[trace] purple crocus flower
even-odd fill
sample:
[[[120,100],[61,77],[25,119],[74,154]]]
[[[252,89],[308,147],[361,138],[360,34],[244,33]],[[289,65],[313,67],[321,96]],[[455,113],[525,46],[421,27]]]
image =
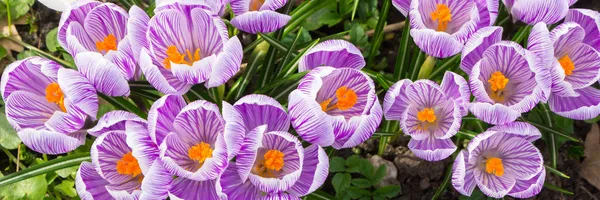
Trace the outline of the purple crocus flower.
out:
[[[496,198],[501,198],[507,195],[517,198],[529,198],[538,194],[542,189],[545,179],[546,174],[544,169],[542,156],[539,150],[531,143],[541,137],[541,133],[535,127],[523,122],[516,122],[508,124],[493,127],[478,135],[468,144],[467,149],[459,153],[453,165],[452,184],[457,191],[466,196],[470,196],[477,185],[485,195]]]
[[[242,31],[254,34],[259,33],[268,33],[279,29],[286,25],[291,18],[290,16],[276,12],[276,10],[287,4],[287,0],[231,0],[230,4],[232,9],[236,16],[231,20],[231,24]]]
[[[247,133],[235,162],[232,162],[224,173],[221,178],[221,184],[223,187],[223,192],[228,195],[229,199],[272,199],[278,197],[282,197],[279,199],[299,199],[300,196],[304,196],[316,190],[323,184],[327,177],[329,165],[328,157],[323,148],[316,144],[303,148],[301,142],[294,136],[287,132],[279,131],[267,132],[267,125],[262,125]]]
[[[146,121],[135,116],[134,114],[122,111],[113,111],[106,114],[107,118],[102,118],[95,128],[95,133],[101,133],[92,146],[91,151],[92,162],[83,162],[77,172],[76,185],[77,190],[82,199],[165,199],[173,176],[164,168],[159,156],[158,146],[151,139],[147,127]]]
[[[574,22],[580,25],[585,31],[585,36],[582,42],[591,46],[595,49],[600,52],[600,12],[592,10],[586,9],[571,9],[565,18],[565,22]]]
[[[128,36],[126,27],[129,16],[127,12],[115,4],[109,3],[102,3],[97,1],[83,0],[72,4],[62,15],[58,30],[58,41],[75,59],[75,63],[78,69],[94,86],[98,91],[110,96],[128,96],[130,92],[127,81],[137,79],[141,76],[141,72],[134,60],[132,47]]]
[[[550,1],[546,0],[502,0],[504,4],[508,9],[512,16],[514,21],[519,20],[531,25],[534,25],[540,22],[543,22],[547,24],[552,24],[557,22],[561,20],[566,16],[570,6],[577,2],[577,0],[554,0]]]
[[[490,26],[494,24],[498,14],[498,0],[394,0],[392,4],[406,16],[410,17],[411,35],[415,43],[422,51],[431,56],[441,58],[449,57],[461,52],[467,39],[479,28]]]
[[[346,68],[318,67],[309,72],[301,81],[297,89],[290,94],[288,107],[292,124],[299,135],[305,141],[323,146],[332,146],[337,149],[353,147],[367,140],[375,131],[382,119],[382,109],[375,91],[374,83],[367,75],[356,69]]]
[[[207,88],[217,87],[223,84],[239,71],[243,54],[241,43],[237,37],[229,38],[226,26],[216,13],[213,13],[208,5],[195,1],[177,1],[170,4],[163,5],[155,10],[156,15],[152,19],[139,7],[132,7],[130,11],[130,18],[128,24],[128,31],[132,35],[131,43],[133,48],[142,50],[138,57],[141,68],[150,84],[165,94],[184,94],[195,84],[204,83]]]
[[[174,5],[175,2],[188,3],[195,3],[193,4],[201,3],[206,5],[212,12],[217,14],[219,15],[223,15],[227,4],[231,0],[156,0],[155,5],[156,3],[157,9],[163,9],[160,7],[166,6],[168,7]]]
[[[6,104],[6,111],[7,119],[25,145],[37,152],[48,154],[62,154],[73,150],[84,143],[86,132],[82,129],[88,119],[95,120],[98,108],[98,100],[95,89],[83,75],[75,70],[63,68],[53,61],[39,57],[32,57],[14,62],[5,69],[0,80],[0,90],[3,99]]]
[[[408,145],[415,155],[429,161],[438,161],[446,158],[452,154],[457,148],[450,138],[457,133],[461,125],[461,118],[467,114],[466,103],[469,102],[470,95],[468,85],[464,78],[452,72],[446,72],[441,87],[432,81],[426,80],[420,80],[413,83],[409,79],[402,80],[392,86],[389,90],[385,97],[383,108],[384,114],[387,120],[399,120],[404,133],[412,137]]]
[[[502,27],[487,27],[480,30],[469,39],[462,54],[463,60],[461,67],[469,76],[470,88],[476,100],[468,105],[469,110],[478,118],[490,124],[504,124],[515,121],[521,114],[530,110],[540,101],[546,101],[550,92],[551,79],[547,69],[543,66],[534,53],[523,48],[519,44],[508,41],[500,41],[502,33]]]
[[[241,143],[249,132],[259,126],[263,125],[267,125],[267,131],[288,131],[290,126],[290,118],[281,104],[269,96],[252,94],[245,96],[232,105],[226,102],[223,102],[223,116],[225,120],[225,135],[230,159],[237,155],[241,147]]]
[[[328,66],[336,68],[347,68],[362,69],[366,64],[363,56],[360,50],[350,42],[343,40],[328,40],[318,44],[309,50],[300,58],[298,66],[299,72],[310,70],[322,66]]]

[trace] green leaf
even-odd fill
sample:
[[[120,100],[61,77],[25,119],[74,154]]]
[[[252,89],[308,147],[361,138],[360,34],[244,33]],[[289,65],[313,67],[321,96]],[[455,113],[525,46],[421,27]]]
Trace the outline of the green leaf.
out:
[[[329,171],[332,172],[342,172],[346,171],[345,162],[345,161],[343,158],[339,157],[333,157],[332,159],[331,157],[330,166],[329,164],[330,168]]]
[[[360,171],[361,163],[361,158],[357,155],[352,155],[346,159],[346,163],[345,163],[347,168],[347,172],[353,173],[357,173]]]
[[[29,57],[36,56],[38,55],[33,51],[31,50],[26,50],[24,51],[23,51],[17,54],[17,60],[21,60]]]
[[[79,166],[72,166],[74,167],[70,167],[58,170],[55,171],[57,175],[58,175],[63,178],[66,178],[76,173],[79,168]]]
[[[372,164],[369,160],[363,159],[361,159],[360,173],[365,177],[370,178],[372,178],[373,175],[375,170]]]
[[[330,200],[335,199],[335,197],[327,193],[320,190],[317,190],[307,195],[308,199],[315,200]]]
[[[35,0],[8,0],[10,11],[11,19],[14,20],[28,13]],[[7,11],[6,1],[2,0],[1,2],[0,0],[0,17],[6,16],[8,12]]]
[[[346,189],[350,186],[351,182],[351,175],[347,173],[338,173],[332,178],[332,182],[331,182],[336,192],[336,196],[340,194],[345,192]]]
[[[387,171],[387,166],[385,165],[380,165],[377,169],[374,175],[371,177],[370,178],[371,181],[374,185],[377,184],[382,181],[382,180],[385,176]]]
[[[4,47],[0,46],[0,60],[7,56],[7,51]]]
[[[391,0],[383,0],[383,2],[380,14],[379,19],[377,22],[371,43],[372,44],[369,55],[366,65],[368,67],[372,66],[374,63],[376,55],[382,42],[384,37],[383,30],[384,27],[387,22],[386,22],[389,11],[389,9],[391,6]]]
[[[54,187],[54,190],[59,192],[66,196],[70,197],[74,197],[77,196],[77,192],[74,187],[74,181],[66,180],[64,180],[58,185]]]
[[[460,195],[459,200],[482,200],[487,199],[485,195],[478,189],[476,189],[472,192],[471,196],[461,196]]]
[[[36,176],[45,174],[49,172],[53,172],[57,170],[67,168],[67,167],[78,166],[81,162],[86,161],[90,161],[89,153],[82,153],[80,154],[75,154],[55,159],[41,164],[35,165],[23,170],[16,172],[4,177],[0,178],[0,187],[27,179]],[[40,176],[45,180],[44,176]]]
[[[42,199],[45,195],[47,189],[47,185],[46,180],[44,175],[37,175],[39,176],[34,176],[7,185],[3,185],[0,189],[0,199]],[[3,179],[11,175],[0,178]]]
[[[372,185],[372,183],[368,180],[364,178],[359,178],[355,179],[352,179],[352,185],[353,185],[359,188],[370,188]]]
[[[59,47],[61,47],[58,41],[58,35],[57,37],[58,29],[59,28],[55,28],[53,29],[47,33],[45,40],[46,40],[46,45],[49,51],[51,52],[55,52],[57,51]]]
[[[363,27],[358,23],[357,22],[353,22],[351,27],[350,30],[349,37],[350,35],[350,42],[357,46],[367,46],[368,44],[368,38]]]
[[[348,195],[354,199],[358,199],[362,197],[368,197],[372,196],[372,193],[369,191],[368,190],[355,187],[351,187],[346,191]]]
[[[391,198],[395,197],[399,195],[401,191],[401,187],[398,185],[389,185],[377,189],[374,191],[374,195],[381,196],[389,198]]]
[[[8,122],[5,114],[4,113],[0,113],[0,146],[10,150],[18,148],[18,146],[21,142],[21,141],[17,135],[17,133],[13,128]]]
[[[395,64],[395,67],[393,76],[395,81],[406,77],[404,75],[409,63],[408,61],[410,60],[408,56],[409,56],[410,52],[411,49],[409,48],[411,39],[410,32],[410,22],[408,18],[404,21],[404,26],[402,34],[400,41],[400,46],[399,46]]]

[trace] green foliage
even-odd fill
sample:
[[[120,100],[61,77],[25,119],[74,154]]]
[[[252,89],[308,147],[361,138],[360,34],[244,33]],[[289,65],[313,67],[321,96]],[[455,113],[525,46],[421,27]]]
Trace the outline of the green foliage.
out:
[[[31,200],[39,199],[43,199],[46,193],[47,187],[46,179],[44,175],[39,175],[34,177],[27,179],[8,185],[0,187],[0,199],[33,199]]]
[[[58,28],[55,28],[48,32],[45,39],[47,48],[51,52],[55,52],[61,47],[58,41],[58,35],[57,37],[58,32]]]
[[[31,50],[26,50],[24,51],[23,51],[17,54],[17,60],[21,60],[29,57],[36,56],[38,55],[33,51]]]
[[[9,150],[16,149],[21,142],[21,141],[18,137],[15,130],[12,127],[7,120],[6,116],[4,112],[0,113],[0,146]]]
[[[69,197],[73,197],[77,196],[77,192],[74,187],[74,181],[68,180],[64,180],[58,185],[54,187],[54,191],[60,192],[62,194]]]
[[[377,188],[376,185],[381,182],[385,175],[387,170],[385,165],[381,165],[376,170],[369,160],[362,158],[357,155],[352,155],[346,159],[339,157],[332,157],[330,160],[330,172],[336,172],[331,182],[336,193],[336,198],[343,199],[390,199],[400,194],[401,190],[399,185],[390,185]]]
[[[6,17],[9,12],[10,14],[10,18],[12,19],[16,19],[28,13],[35,0],[0,0],[0,18],[2,18]]]
[[[7,54],[8,56],[7,51],[4,47],[0,46],[0,60],[1,60],[7,56]]]

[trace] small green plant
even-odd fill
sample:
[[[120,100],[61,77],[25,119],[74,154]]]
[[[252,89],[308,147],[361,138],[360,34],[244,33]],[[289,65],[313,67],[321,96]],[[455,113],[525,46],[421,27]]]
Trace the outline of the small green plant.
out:
[[[330,172],[335,173],[331,182],[336,193],[336,198],[341,199],[390,199],[397,196],[401,193],[401,187],[398,185],[391,185],[380,187],[375,186],[380,183],[385,176],[387,169],[386,165],[382,165],[376,169],[367,159],[361,158],[354,154],[346,159],[339,157],[333,157],[330,161]]]

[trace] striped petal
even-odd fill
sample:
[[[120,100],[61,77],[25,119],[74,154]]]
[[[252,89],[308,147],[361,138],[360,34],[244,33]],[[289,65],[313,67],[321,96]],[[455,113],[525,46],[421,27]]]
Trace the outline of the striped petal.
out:
[[[543,187],[545,180],[546,175],[546,171],[544,167],[537,175],[532,178],[528,180],[517,180],[516,183],[508,195],[517,198],[530,198],[535,196],[540,193]]]
[[[443,80],[442,78],[441,89],[443,90],[447,97],[452,98],[460,107],[461,115],[465,117],[468,113],[467,105],[470,101],[471,96],[468,82],[461,76],[455,73],[451,72],[445,72]]]
[[[574,89],[579,89],[584,88],[590,86],[595,83],[600,79],[600,53],[590,46],[586,44],[578,44],[572,48],[568,54],[573,63],[575,67],[570,75],[566,76],[564,80],[568,82],[572,85]]]
[[[197,181],[183,178],[179,177],[174,180],[169,191],[169,195],[170,199],[183,200],[199,200],[203,199],[226,200],[227,196],[222,192],[222,190],[219,178],[203,181]]]
[[[532,143],[537,140],[541,138],[541,132],[534,126],[528,123],[524,122],[513,122],[504,125],[500,125],[489,128],[488,130],[506,133],[508,133],[520,136],[524,139]]]
[[[278,13],[274,11],[266,10],[261,11],[253,11],[245,13],[241,15],[237,16],[231,20],[231,24],[241,30],[252,34],[261,33],[269,33],[279,29],[286,25],[291,18],[290,16],[283,14]]]
[[[71,23],[78,23],[83,24],[86,17],[89,12],[94,8],[102,4],[101,2],[88,0],[83,0],[81,1],[77,1],[72,4],[68,7],[66,11],[62,13],[58,29],[58,38],[59,44],[63,47],[67,47],[67,30]]]
[[[147,175],[151,173],[152,167],[159,156],[159,149],[157,145],[153,142],[150,136],[148,131],[146,122],[142,121],[137,121],[131,120],[125,122],[126,129],[125,130],[127,135],[126,142],[128,146],[132,148],[132,155],[136,158],[141,169],[143,174]],[[162,170],[160,169],[154,169],[157,170]]]
[[[532,29],[528,40],[528,44],[527,49],[531,51],[537,58],[539,64],[546,68],[551,68],[554,62],[553,57],[554,59],[553,43],[550,37],[550,33],[545,23],[542,22],[535,25]]]
[[[133,49],[138,49],[140,50],[144,48],[149,49],[148,40],[147,42],[146,34],[148,30],[148,25],[150,18],[146,12],[134,4],[129,11],[130,18],[128,19],[127,26],[127,31],[129,40]],[[140,51],[133,51],[136,62],[140,62]]]
[[[551,96],[548,102],[550,109],[557,114],[569,118],[579,120],[584,120],[591,119],[597,117],[600,113],[600,90],[596,89],[592,87],[588,87],[576,91],[580,95],[577,97],[563,97],[555,95]]]
[[[259,199],[262,200],[300,200],[300,198],[294,195],[287,193],[282,192],[278,193],[272,193],[265,196]]]
[[[43,66],[47,64],[47,68],[53,68],[61,66],[52,61],[39,57],[31,57],[19,61],[13,62],[5,68],[0,81],[0,91],[4,100],[8,98],[12,92],[19,91],[26,91],[41,96],[45,96],[45,90],[48,84],[57,81],[53,78],[49,77],[43,73]]]
[[[563,19],[567,14],[569,7],[569,2],[564,0],[555,1],[537,0],[515,0],[511,10],[511,13],[514,18],[524,22],[531,25],[535,25],[536,23],[543,22],[547,24],[553,24]]]
[[[96,125],[92,128],[87,130],[88,133],[92,135],[97,137],[104,133],[108,131],[115,130],[125,130],[126,126],[126,122],[131,120],[135,121],[144,122],[146,121],[134,114],[129,112],[118,110],[114,110],[116,111],[111,111],[103,115],[98,121]]]
[[[98,110],[98,99],[96,91],[91,83],[80,73],[76,71],[71,69],[61,68],[58,72],[57,77],[58,81],[57,81],[61,89],[65,96],[65,99],[72,104],[77,108],[82,111],[94,120],[95,120]]]
[[[471,196],[471,195],[475,188],[477,184],[473,173],[474,171],[475,165],[468,162],[468,153],[466,150],[462,150],[457,156],[453,164],[452,169],[452,184],[457,191],[463,195],[467,196]]]
[[[360,50],[351,43],[344,40],[328,40],[318,44],[306,52],[300,59],[298,66],[299,72],[310,70],[320,66],[328,66],[336,68],[349,68],[360,69],[365,66],[365,61]]]
[[[483,54],[489,47],[498,42],[501,41],[503,31],[502,27],[495,26],[491,26],[480,29],[472,35],[466,43],[463,50],[461,55],[462,59],[461,68],[464,71],[468,74],[470,74],[473,67],[483,56]]]
[[[332,146],[337,149],[348,148],[354,147],[364,142],[371,137],[379,126],[382,120],[382,108],[378,101],[376,96],[374,102],[377,102],[370,108],[368,113],[359,117],[355,116],[351,118],[349,124],[356,124],[356,126],[350,125],[350,127],[356,127],[355,129],[343,127],[344,131],[352,130],[345,134],[341,131],[336,131],[337,126],[334,121],[334,134],[336,134],[336,140]]]
[[[186,106],[186,103],[183,97],[175,95],[165,95],[154,103],[150,109],[148,113],[148,128],[150,136],[154,142],[158,145],[162,144],[163,139],[171,132],[175,131],[173,124],[175,118],[182,108]]]
[[[487,196],[495,198],[501,198],[508,194],[517,181],[513,178],[508,176],[503,176],[499,177],[481,170],[479,168],[475,168],[473,173],[478,186],[481,191]]]
[[[98,174],[94,168],[91,162],[82,162],[76,176],[75,182],[75,186],[77,190],[77,192],[81,199],[85,200],[102,199],[110,199],[113,197],[107,191],[105,186],[110,184]]]
[[[208,81],[205,85],[208,88],[216,87],[226,83],[229,79],[233,77],[240,69],[241,64],[243,55],[243,51],[241,43],[236,35],[226,42],[222,52],[218,55],[215,62],[212,67]]]
[[[111,34],[116,37],[117,41],[121,41],[124,37],[125,39],[127,21],[129,17],[128,12],[116,5],[111,3],[105,3],[95,7],[88,13],[86,13],[86,17],[83,24],[86,31],[92,40],[96,42],[99,41],[103,41],[107,36]]]
[[[117,170],[117,162],[122,159],[124,155],[132,151],[130,147],[127,145],[126,140],[127,134],[123,131],[112,131],[104,134],[97,138],[92,145],[90,152],[92,161],[94,165],[97,172],[105,179],[112,184],[122,184],[134,178],[130,175],[121,174]]]
[[[565,22],[574,22],[578,24],[585,30],[586,34],[585,33],[584,43],[588,44],[593,47],[600,52],[600,13],[597,11],[585,9],[570,9],[565,19]]]
[[[23,91],[17,91],[12,93],[6,101],[6,106],[5,110],[7,119],[11,122],[15,130],[19,131],[26,128],[41,129],[45,127],[45,123],[52,117],[55,112],[59,112],[60,108],[56,104],[50,103],[42,96],[36,95],[32,93]]]
[[[471,113],[481,120],[487,123],[497,125],[502,124],[506,124],[514,121],[521,116],[521,113],[501,104],[477,103],[469,103],[468,107]]]
[[[438,32],[434,30],[430,29],[412,29],[410,32],[416,45],[424,52],[428,55],[438,58],[446,58],[460,53],[464,46],[461,42],[456,39],[449,34],[444,32]]]
[[[399,11],[406,17],[408,17],[408,14],[410,7],[411,0],[392,0],[392,5]]]
[[[40,153],[53,155],[62,154],[72,151],[85,143],[85,132],[81,131],[68,134],[65,134],[47,130],[38,130],[27,128],[17,132],[18,136],[27,147],[35,151]]]
[[[203,83],[207,80],[209,75],[210,75],[213,63],[217,60],[216,56],[212,55],[212,56],[207,57],[195,62],[194,62],[192,66],[185,64],[179,64],[171,62],[171,70],[174,76],[178,79],[183,82],[191,85]]]
[[[169,188],[171,184],[173,177],[163,166],[163,164],[158,158],[152,165],[148,171],[145,175],[144,179],[142,180],[141,187],[142,192],[139,199],[150,199],[154,198],[161,199],[166,199],[168,196]]]
[[[268,124],[267,130],[268,132],[273,131],[288,131],[290,124],[290,120],[281,104],[274,99],[268,96],[264,95],[246,95],[237,101],[234,106],[243,118],[247,131],[251,130],[258,126],[265,124]]]
[[[442,160],[448,158],[451,154],[455,152],[457,148],[453,141],[450,139],[438,139],[430,136],[423,140],[419,140],[411,139],[408,145],[409,149],[418,157],[424,159],[428,161],[437,161]]]
[[[300,137],[304,140],[312,144],[317,144],[323,146],[330,146],[335,142],[335,137],[333,127],[333,123],[328,115],[322,111],[321,106],[316,102],[305,94],[298,90],[295,90],[290,94],[288,108],[292,125]]]
[[[190,89],[192,85],[187,84],[181,81],[174,76],[171,72],[166,69],[159,67],[153,63],[152,59],[148,53],[148,50],[144,48],[141,50],[140,59],[140,66],[145,76],[149,83],[159,91],[166,94],[175,94],[182,95],[186,93]]]
[[[385,96],[383,104],[383,111],[384,115],[387,120],[400,120],[403,114],[406,110],[408,105],[408,99],[406,95],[406,88],[413,82],[408,79],[403,79],[391,86]]]
[[[222,186],[223,193],[224,193],[231,199],[258,199],[262,196],[262,192],[255,187],[250,181],[243,181],[241,180],[237,170],[238,170],[235,162],[230,162],[226,170],[221,177],[220,182]]]
[[[321,146],[314,144],[304,149],[304,160],[302,168],[302,172],[299,179],[292,187],[289,192],[297,196],[304,196],[309,194],[321,187],[327,178],[329,170],[329,159],[326,153]]]
[[[120,44],[124,50],[116,51],[109,51],[104,57],[115,65],[116,65],[123,77],[127,80],[138,80],[141,75],[141,71],[137,64],[134,60],[133,55],[129,54],[127,51],[131,50],[131,46],[128,39],[124,39]]]
[[[78,54],[75,58],[75,62],[79,70],[90,82],[97,90],[97,91],[105,94],[109,96],[129,96],[130,91],[127,79],[123,75],[119,69],[119,67],[109,60],[104,58],[102,54],[94,52],[84,52]]]
[[[536,176],[543,169],[543,160],[540,151],[530,142],[520,137],[503,137],[508,139],[505,139],[498,144],[499,149],[497,150],[500,154],[505,171],[504,176],[511,177],[518,180],[529,180]],[[499,134],[493,137],[501,137]],[[493,138],[489,139],[493,141]]]
[[[585,37],[585,32],[583,28],[579,24],[572,22],[566,22],[553,29],[550,35],[551,39],[554,43],[554,56],[557,58],[561,58],[571,51],[571,49],[577,45],[577,44],[582,43]]]

